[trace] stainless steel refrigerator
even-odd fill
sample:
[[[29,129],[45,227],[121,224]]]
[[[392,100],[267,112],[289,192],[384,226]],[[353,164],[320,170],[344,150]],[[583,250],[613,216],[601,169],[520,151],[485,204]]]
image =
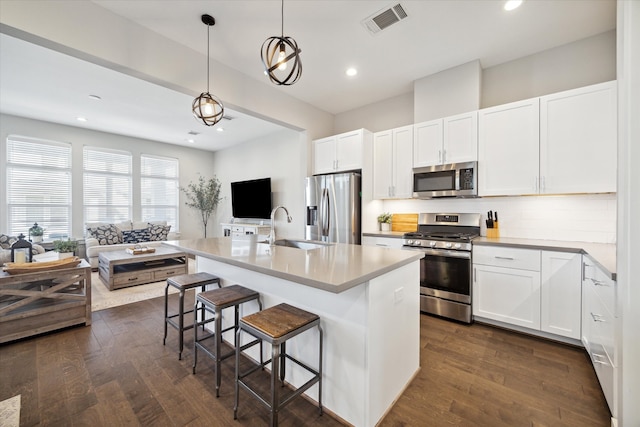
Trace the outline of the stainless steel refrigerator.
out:
[[[319,175],[306,178],[306,239],[340,243],[360,244],[361,238],[361,177],[359,173],[341,173],[339,174]]]

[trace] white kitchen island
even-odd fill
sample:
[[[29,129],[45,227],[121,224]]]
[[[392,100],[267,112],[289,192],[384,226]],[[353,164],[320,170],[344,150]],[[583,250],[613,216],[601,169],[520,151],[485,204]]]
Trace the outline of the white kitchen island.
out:
[[[209,272],[220,277],[224,285],[239,284],[259,292],[265,308],[284,302],[320,315],[324,333],[323,404],[325,408],[354,426],[374,426],[392,405],[419,369],[419,261],[421,253],[380,247],[338,244],[308,250],[283,246],[271,246],[251,240],[234,240],[229,237],[164,242],[196,256],[197,270]],[[317,364],[317,330],[311,330],[287,342],[287,351],[314,368]],[[303,384],[308,378],[298,366],[287,364],[287,378],[295,387]],[[317,401],[318,388],[317,384],[307,391],[308,396]],[[248,314],[257,310],[257,303],[250,302],[244,308]],[[233,386],[222,383],[222,388],[233,393]],[[250,397],[241,395],[241,401],[249,401]],[[251,357],[258,358],[257,347]],[[225,339],[232,342],[230,333]]]

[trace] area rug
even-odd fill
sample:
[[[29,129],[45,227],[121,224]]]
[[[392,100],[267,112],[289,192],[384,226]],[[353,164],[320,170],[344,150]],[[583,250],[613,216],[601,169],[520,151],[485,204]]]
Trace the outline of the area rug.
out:
[[[161,281],[143,285],[132,286],[111,291],[107,288],[100,278],[98,272],[92,272],[91,278],[92,286],[92,311],[96,311],[158,297],[164,296],[166,285],[166,281]],[[188,268],[190,273],[194,272],[194,268],[195,262],[190,259]],[[177,293],[176,289],[170,286],[169,293]]]
[[[21,398],[21,394],[2,401],[0,401],[0,427],[19,427],[20,416]]]

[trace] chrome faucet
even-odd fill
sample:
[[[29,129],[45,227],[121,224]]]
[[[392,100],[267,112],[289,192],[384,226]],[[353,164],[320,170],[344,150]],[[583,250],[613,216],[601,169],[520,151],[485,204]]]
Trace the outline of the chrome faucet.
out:
[[[292,222],[292,218],[289,214],[288,210],[283,206],[277,206],[272,210],[270,218],[271,222],[270,231],[268,241],[269,245],[273,246],[275,243],[276,238],[275,233],[275,215],[278,209],[283,209],[285,212],[287,216],[287,222],[290,223]]]

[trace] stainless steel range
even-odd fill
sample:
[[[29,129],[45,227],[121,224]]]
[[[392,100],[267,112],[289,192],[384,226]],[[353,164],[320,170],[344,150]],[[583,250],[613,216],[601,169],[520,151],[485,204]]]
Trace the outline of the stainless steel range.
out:
[[[480,235],[480,214],[466,213],[423,213],[419,215],[417,232],[406,233],[403,238],[403,248],[422,251],[425,255],[421,261],[420,286],[420,307],[421,311],[457,320],[462,322],[471,323],[472,319],[471,302],[471,282],[472,278],[471,245],[472,239]]]

